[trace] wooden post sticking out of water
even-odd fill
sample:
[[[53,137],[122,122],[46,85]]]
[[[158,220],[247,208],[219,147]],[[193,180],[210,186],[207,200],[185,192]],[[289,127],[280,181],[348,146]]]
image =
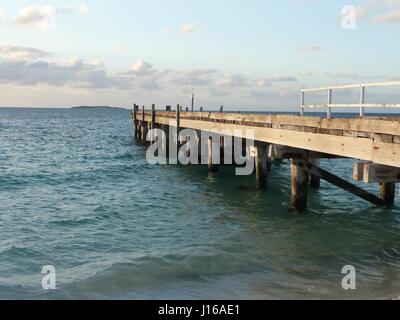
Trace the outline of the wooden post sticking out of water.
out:
[[[308,202],[309,173],[308,172],[300,168],[295,164],[294,160],[292,160],[291,169],[292,198],[291,203],[293,209],[303,210],[307,208]]]
[[[315,190],[319,190],[321,185],[321,178],[313,174],[310,174],[310,187]],[[318,167],[320,167],[320,159],[310,159],[310,161],[309,162]]]
[[[381,198],[384,202],[386,206],[393,206],[395,203],[396,183],[391,182],[389,183],[381,183]]]
[[[145,121],[145,108],[143,105],[142,110],[142,118],[141,135],[141,140],[145,142],[146,142],[146,138],[148,130],[147,125]]]
[[[180,114],[181,108],[178,103],[176,111],[176,142],[178,153],[179,153],[180,144],[179,140],[180,130]]]
[[[151,130],[155,129],[156,128],[156,124],[155,123],[156,117],[155,104],[152,104],[152,116],[151,120],[150,129]],[[155,139],[153,132],[154,131],[151,131],[151,143],[153,143]]]
[[[220,163],[221,165],[225,165],[225,137],[222,135],[220,138]]]
[[[156,117],[155,104],[153,104],[152,107],[152,116],[151,125],[151,129],[154,129],[156,127],[155,124]]]
[[[269,146],[267,143],[257,142],[255,147],[256,149],[255,161],[256,173],[257,187],[260,189],[264,189],[267,187],[268,175],[268,160]]]
[[[214,164],[213,158],[214,160],[213,151],[213,140],[211,136],[208,139],[208,168],[210,172],[217,172],[218,170],[219,169],[217,164]]]
[[[135,103],[134,105],[134,130],[135,134],[134,132],[135,139],[138,139],[139,137],[139,129],[138,127],[139,123],[137,119],[138,109],[138,107]]]

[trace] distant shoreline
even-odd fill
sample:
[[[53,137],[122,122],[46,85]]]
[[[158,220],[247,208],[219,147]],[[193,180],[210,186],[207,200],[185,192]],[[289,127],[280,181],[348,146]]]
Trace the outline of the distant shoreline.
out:
[[[69,109],[120,109],[127,110],[126,108],[120,107],[101,106],[75,106],[77,107],[72,107]]]

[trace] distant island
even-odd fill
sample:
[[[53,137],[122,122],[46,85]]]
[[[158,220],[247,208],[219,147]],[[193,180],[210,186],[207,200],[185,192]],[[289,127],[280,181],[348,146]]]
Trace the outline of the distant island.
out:
[[[120,107],[101,106],[78,106],[74,107],[71,107],[71,109],[122,109],[126,110],[126,108]]]

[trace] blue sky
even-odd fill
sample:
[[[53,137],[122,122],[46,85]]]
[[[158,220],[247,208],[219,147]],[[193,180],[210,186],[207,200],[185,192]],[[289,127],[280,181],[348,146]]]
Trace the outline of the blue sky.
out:
[[[127,0],[45,1],[0,1],[0,105],[5,106],[32,106],[61,107],[75,105],[101,105],[128,106],[135,102],[139,104],[189,104],[191,88],[195,88],[197,104],[212,108],[222,104],[231,109],[281,108],[297,108],[300,88],[338,84],[391,80],[399,78],[399,44],[397,40],[400,29],[400,0],[365,0],[361,1],[321,0],[253,0],[249,1],[229,0],[200,1],[186,0],[156,0],[138,1]],[[348,5],[354,6],[356,14],[356,29],[344,29],[342,25],[342,9]],[[397,98],[396,92],[391,92],[386,97]],[[344,94],[336,99],[351,98]]]

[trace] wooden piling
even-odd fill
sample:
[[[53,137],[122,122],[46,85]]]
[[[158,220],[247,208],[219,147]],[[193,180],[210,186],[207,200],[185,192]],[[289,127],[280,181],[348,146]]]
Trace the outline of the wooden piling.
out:
[[[300,210],[306,209],[308,204],[308,197],[309,177],[309,173],[297,166],[295,160],[292,160],[291,169],[292,200],[291,201],[292,208]]]
[[[181,108],[178,104],[177,106],[176,113],[176,143],[178,154],[179,154],[180,143],[179,139],[180,131],[180,114]]]
[[[268,173],[268,153],[269,145],[265,143],[257,142],[255,146],[256,150],[255,161],[257,187],[260,189],[264,189],[267,187]]]
[[[139,128],[138,130],[139,121],[137,120],[138,112],[138,107],[135,103],[134,106],[134,110],[133,114],[134,124],[134,135],[135,139],[138,139],[139,135]]]
[[[155,104],[152,104],[151,115],[152,113],[151,119],[151,123],[149,125],[149,129],[151,133],[150,141],[152,144],[155,140],[154,134],[153,131],[156,127],[155,120],[156,122],[156,115],[155,108]]]
[[[143,105],[142,110],[142,117],[141,134],[141,140],[144,142],[146,142],[146,139],[148,131],[147,123],[145,121],[145,108]]]
[[[321,185],[321,178],[313,174],[310,174],[310,188],[315,190],[319,190]],[[320,159],[310,159],[309,162],[318,167],[320,167]]]
[[[210,172],[218,172],[219,168],[218,164],[215,164],[213,152],[213,140],[211,136],[208,139],[208,168]]]
[[[386,206],[393,206],[395,203],[396,183],[391,182],[389,183],[381,183],[381,191],[380,189],[381,198]]]

